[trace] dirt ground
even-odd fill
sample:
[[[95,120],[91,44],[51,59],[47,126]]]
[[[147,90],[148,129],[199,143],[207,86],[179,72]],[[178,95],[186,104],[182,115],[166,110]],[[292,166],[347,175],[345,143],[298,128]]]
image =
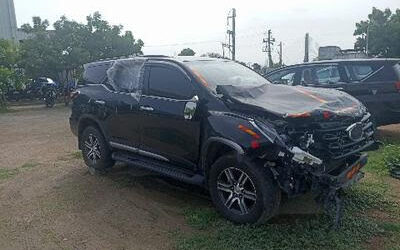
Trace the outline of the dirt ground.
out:
[[[108,175],[104,177],[91,176],[77,153],[76,139],[70,131],[68,122],[69,112],[68,108],[58,107],[49,110],[40,106],[0,115],[0,249],[169,249],[173,248],[172,234],[179,230],[191,230],[184,224],[182,209],[188,201],[192,203],[207,204],[208,200],[188,191],[169,185],[161,179],[152,176],[148,172],[133,170],[125,166],[118,166]]]
[[[59,106],[52,109],[47,109],[41,106],[31,106],[23,108],[15,108],[16,112],[0,114],[0,249],[170,249],[174,247],[173,234],[179,231],[189,232],[192,230],[184,223],[183,208],[188,205],[211,206],[209,198],[194,188],[189,190],[168,184],[166,181],[149,172],[139,170],[123,165],[118,165],[106,176],[91,176],[77,153],[76,139],[70,131],[68,121],[69,109]],[[297,200],[296,213],[310,212],[316,208],[309,204],[307,197],[303,206],[299,208]],[[394,130],[399,135],[400,125],[382,129],[388,133]],[[281,213],[291,213],[290,203],[282,208]]]

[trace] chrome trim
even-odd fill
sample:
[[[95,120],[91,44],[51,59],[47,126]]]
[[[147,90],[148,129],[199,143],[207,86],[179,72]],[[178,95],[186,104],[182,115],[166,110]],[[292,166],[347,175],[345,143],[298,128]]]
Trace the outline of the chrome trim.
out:
[[[142,150],[137,148],[122,144],[114,142],[109,142],[110,146],[114,148],[115,148],[132,152],[143,156],[150,157],[155,159],[164,161],[169,162],[169,159],[166,158],[160,155],[150,152]]]

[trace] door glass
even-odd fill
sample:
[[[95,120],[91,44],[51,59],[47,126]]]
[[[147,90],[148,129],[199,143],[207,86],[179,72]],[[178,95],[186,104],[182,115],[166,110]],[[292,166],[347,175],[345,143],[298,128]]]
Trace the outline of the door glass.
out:
[[[107,70],[108,83],[117,91],[126,92],[139,93],[141,90],[141,81],[140,81],[142,74],[142,69],[146,60],[140,59],[125,59],[123,60],[117,60],[110,69]]]
[[[191,98],[193,94],[193,90],[190,84],[189,80],[183,73],[176,69],[158,66],[151,67],[149,82],[149,87],[148,94],[150,95],[182,100]]]
[[[277,84],[281,84],[292,85],[294,84],[295,70],[284,70],[271,75],[268,78],[272,83]]]
[[[336,65],[326,65],[322,66],[317,66],[305,68],[302,72],[302,76],[301,80],[302,84],[309,85],[325,85],[334,84],[340,82],[340,76],[338,68]]]
[[[359,81],[363,79],[369,75],[374,71],[373,67],[369,65],[360,65],[354,64],[352,65],[347,65],[345,66],[346,72],[350,81],[352,82]]]

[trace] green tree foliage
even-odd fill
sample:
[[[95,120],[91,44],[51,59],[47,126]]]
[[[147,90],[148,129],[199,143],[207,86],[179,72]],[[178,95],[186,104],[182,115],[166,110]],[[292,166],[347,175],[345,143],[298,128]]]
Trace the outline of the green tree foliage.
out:
[[[261,65],[257,63],[253,63],[252,66],[253,70],[257,72],[261,72]]]
[[[383,11],[373,7],[372,13],[368,15],[368,20],[363,20],[356,24],[356,29],[354,33],[356,37],[355,49],[366,51],[367,41],[368,38],[368,54],[373,56],[384,57],[400,57],[400,9],[396,9],[394,14],[390,9],[386,9]]]
[[[142,54],[141,50],[144,44],[142,40],[134,38],[132,32],[128,31],[123,32],[123,26],[119,25],[110,25],[97,11],[94,14],[87,17],[86,23],[78,23],[63,16],[53,24],[54,30],[49,30],[49,22],[38,17],[33,17],[33,25],[29,24],[23,24],[22,29],[30,35],[30,39],[28,39],[21,44],[21,65],[25,68],[26,72],[32,79],[41,76],[48,76],[57,79],[60,72],[65,71],[74,70],[83,64],[97,60],[138,54]]]
[[[186,48],[182,50],[178,55],[179,56],[194,56],[196,53],[190,48]]]
[[[0,108],[5,107],[5,96],[4,96],[9,89],[17,89],[21,87],[24,79],[22,72],[18,69],[17,64],[19,58],[19,54],[16,45],[9,41],[4,40],[0,40]]]

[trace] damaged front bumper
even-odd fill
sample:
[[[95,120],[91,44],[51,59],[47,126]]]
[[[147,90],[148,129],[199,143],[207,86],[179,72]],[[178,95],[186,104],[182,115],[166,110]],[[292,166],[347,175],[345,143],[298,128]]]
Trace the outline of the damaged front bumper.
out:
[[[342,166],[335,169],[328,173],[311,173],[316,180],[312,180],[317,182],[317,185],[321,186],[327,186],[330,188],[337,190],[341,188],[346,188],[359,181],[365,175],[360,171],[367,163],[367,154],[363,154],[355,157],[354,158],[353,162],[347,162]]]
[[[342,189],[348,188],[358,181],[364,177],[364,173],[360,171],[367,163],[367,154],[363,154],[353,158],[356,159],[351,163],[347,163],[340,167],[328,173],[312,173],[312,191],[315,195],[316,201],[323,205],[324,208],[328,215],[334,216],[334,227],[337,228],[340,226],[342,218],[343,212],[343,203],[342,199],[341,194]]]

